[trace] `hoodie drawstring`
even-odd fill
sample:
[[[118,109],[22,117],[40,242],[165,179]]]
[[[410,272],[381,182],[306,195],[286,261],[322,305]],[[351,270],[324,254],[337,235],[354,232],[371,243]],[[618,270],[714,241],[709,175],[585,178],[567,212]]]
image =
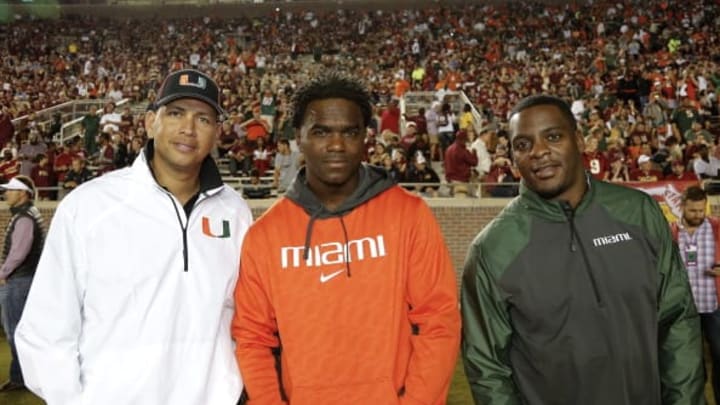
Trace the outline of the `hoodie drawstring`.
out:
[[[347,273],[347,277],[351,277],[350,261],[348,243],[348,236],[346,227],[342,216],[339,217],[342,227],[345,241],[344,244],[344,255]]]
[[[315,211],[310,217],[307,227],[304,247],[303,258],[306,262],[309,258],[311,246],[310,245],[314,223],[319,217],[320,211]],[[348,277],[351,277],[350,259],[349,255],[348,242],[349,242],[347,230],[342,216],[339,216],[339,218],[343,231],[344,238],[343,251],[344,260],[346,268],[346,273]]]
[[[313,213],[310,217],[306,232],[306,236],[305,240],[303,257],[306,262],[309,257],[310,243],[312,235],[312,231],[315,220],[319,217],[320,210]]]

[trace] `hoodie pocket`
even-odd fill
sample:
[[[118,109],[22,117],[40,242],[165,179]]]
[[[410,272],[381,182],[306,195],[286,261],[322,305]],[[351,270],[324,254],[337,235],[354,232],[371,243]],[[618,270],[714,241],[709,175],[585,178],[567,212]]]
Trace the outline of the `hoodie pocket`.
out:
[[[364,382],[337,386],[309,387],[294,387],[291,400],[290,405],[331,405],[342,404],[373,405],[399,405],[398,391],[394,386],[390,380],[381,380],[374,382]]]

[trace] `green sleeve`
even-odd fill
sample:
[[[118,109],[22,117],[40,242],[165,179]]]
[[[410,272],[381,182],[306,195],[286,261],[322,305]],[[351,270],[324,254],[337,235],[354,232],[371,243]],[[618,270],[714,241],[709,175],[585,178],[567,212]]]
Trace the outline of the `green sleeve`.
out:
[[[651,206],[644,211],[652,216],[648,221],[654,229],[652,233],[659,238],[658,267],[659,274],[658,305],[658,342],[660,375],[663,405],[705,404],[704,393],[705,378],[704,374],[701,333],[699,318],[693,300],[685,268],[679,254],[677,245],[673,243],[669,227],[658,205],[654,200],[649,199]]]
[[[509,357],[509,349],[512,332],[510,317],[505,303],[499,293],[495,279],[483,258],[481,246],[476,242],[471,247],[465,263],[461,295],[463,330],[462,353],[466,375],[476,404],[489,405],[508,405],[521,404],[519,393],[513,380]]]

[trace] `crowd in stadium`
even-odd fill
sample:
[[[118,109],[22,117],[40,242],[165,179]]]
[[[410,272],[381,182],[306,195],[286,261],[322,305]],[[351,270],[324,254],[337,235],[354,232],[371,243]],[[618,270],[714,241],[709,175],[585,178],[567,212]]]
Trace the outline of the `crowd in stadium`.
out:
[[[265,17],[111,20],[71,16],[40,22],[25,15],[0,26],[0,45],[8,51],[1,63],[0,173],[6,180],[18,173],[32,175],[39,187],[76,186],[65,177],[89,164],[96,175],[129,164],[145,140],[142,115],[129,107],[116,111],[112,102],[84,119],[84,136],[55,146],[50,140],[62,124],[60,117],[47,128],[38,127],[31,114],[69,100],[94,98],[115,101],[130,99],[130,107],[151,104],[160,80],[168,71],[194,67],[215,77],[223,91],[223,106],[227,112],[215,156],[228,160],[231,174],[263,176],[273,168],[278,139],[287,139],[296,151],[288,105],[295,89],[323,67],[348,71],[366,80],[375,101],[375,123],[368,131],[368,161],[387,167],[399,182],[517,182],[505,131],[507,111],[522,97],[536,93],[556,94],[570,102],[587,142],[586,165],[596,177],[613,181],[649,181],[667,178],[713,178],[720,167],[720,149],[715,146],[720,130],[717,91],[720,86],[720,5],[715,1],[640,1],[627,0],[555,5],[520,3],[392,11],[276,12]],[[437,101],[412,116],[401,117],[398,101],[407,91],[450,91],[463,90],[474,105],[457,112]],[[27,124],[12,126],[12,119],[30,114]],[[428,163],[444,161],[439,177]],[[483,119],[473,119],[473,107]],[[423,190],[434,195],[437,187]]]

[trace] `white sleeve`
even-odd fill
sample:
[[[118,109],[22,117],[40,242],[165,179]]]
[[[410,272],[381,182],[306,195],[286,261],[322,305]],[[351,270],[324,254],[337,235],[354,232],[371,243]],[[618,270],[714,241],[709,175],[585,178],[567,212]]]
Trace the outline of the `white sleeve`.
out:
[[[489,173],[492,165],[492,160],[490,155],[486,148],[481,147],[478,153],[478,161],[477,170],[481,175]]]
[[[701,175],[707,174],[706,172],[706,168],[707,164],[701,159],[697,157],[693,163],[693,171],[701,181]]]
[[[75,237],[77,230],[73,228],[73,217],[61,203],[58,207],[52,221],[40,260],[21,319],[16,329],[15,338],[19,359],[26,386],[46,401],[48,405],[75,405],[81,403],[82,386],[78,347],[82,324],[82,304],[84,292],[82,277],[78,277],[84,255],[84,247]]]

